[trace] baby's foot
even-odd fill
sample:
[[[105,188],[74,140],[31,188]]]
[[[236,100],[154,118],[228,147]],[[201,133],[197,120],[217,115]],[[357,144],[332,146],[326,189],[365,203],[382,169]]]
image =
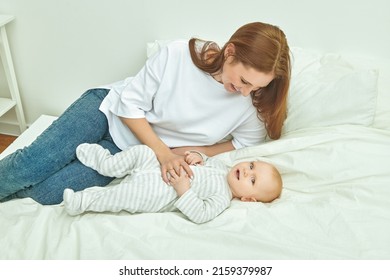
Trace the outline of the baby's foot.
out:
[[[81,197],[79,193],[75,193],[72,189],[65,189],[63,194],[64,206],[67,213],[72,216],[78,215],[82,213],[83,212],[81,208]]]
[[[99,164],[104,158],[112,156],[108,150],[97,144],[93,144],[83,143],[78,146],[76,150],[76,154],[81,163],[96,170],[98,168]]]

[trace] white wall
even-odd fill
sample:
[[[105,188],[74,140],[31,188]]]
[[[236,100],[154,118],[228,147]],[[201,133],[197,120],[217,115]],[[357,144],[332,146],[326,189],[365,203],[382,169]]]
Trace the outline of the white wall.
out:
[[[134,74],[140,69],[145,58],[145,44],[156,39],[185,38],[195,36],[224,43],[238,27],[248,22],[257,21],[269,22],[279,26],[286,32],[290,45],[327,51],[360,53],[364,55],[389,58],[390,40],[390,2],[386,0],[359,1],[353,0],[298,0],[294,1],[278,0],[195,0],[61,0],[1,0],[0,14],[13,14],[17,18],[6,27],[8,33],[27,123],[31,123],[42,114],[59,115],[88,88],[98,85],[112,82]],[[5,123],[15,123],[15,116],[13,111],[0,119],[0,133],[4,131]],[[0,70],[0,90],[7,90],[2,70]]]

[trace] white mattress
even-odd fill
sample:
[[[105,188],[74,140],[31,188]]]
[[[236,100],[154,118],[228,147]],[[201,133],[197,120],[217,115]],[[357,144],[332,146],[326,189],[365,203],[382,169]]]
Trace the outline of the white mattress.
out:
[[[232,206],[211,222],[199,225],[192,223],[179,213],[137,214],[88,213],[75,217],[67,216],[62,205],[42,206],[29,199],[15,200],[0,204],[0,259],[150,259],[180,260],[197,259],[241,260],[278,259],[329,259],[333,260],[348,259],[390,259],[390,130],[389,103],[385,106],[382,102],[388,102],[390,93],[386,83],[390,76],[380,71],[380,96],[374,98],[382,103],[374,106],[372,123],[368,125],[346,123],[293,128],[298,122],[289,122],[288,130],[280,140],[268,142],[262,145],[220,155],[230,165],[240,160],[261,159],[275,164],[281,171],[284,183],[284,188],[281,198],[269,204],[232,201]],[[1,157],[31,142],[55,118],[43,115],[3,153]],[[341,112],[340,117],[347,117],[347,112]]]

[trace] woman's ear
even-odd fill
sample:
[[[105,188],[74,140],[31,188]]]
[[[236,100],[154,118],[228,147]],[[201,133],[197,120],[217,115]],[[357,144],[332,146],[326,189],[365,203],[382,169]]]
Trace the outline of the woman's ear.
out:
[[[233,43],[229,43],[226,47],[224,53],[225,59],[229,56],[230,56],[235,54],[235,47]]]

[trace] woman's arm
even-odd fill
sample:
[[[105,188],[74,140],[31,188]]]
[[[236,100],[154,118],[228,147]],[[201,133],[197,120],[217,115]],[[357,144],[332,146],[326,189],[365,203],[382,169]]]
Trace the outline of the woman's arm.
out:
[[[227,142],[218,143],[213,145],[207,146],[192,146],[180,147],[172,149],[172,152],[178,155],[184,155],[186,151],[191,150],[196,150],[201,152],[210,157],[221,153],[230,151],[235,150],[234,145],[233,147],[232,141],[225,141]]]
[[[155,153],[157,158],[161,165],[162,179],[167,183],[169,183],[167,172],[175,172],[178,176],[180,173],[180,167],[182,166],[188,175],[188,176],[193,177],[193,172],[185,161],[183,155],[179,155],[172,152],[170,148],[159,138],[153,130],[151,126],[145,118],[134,119],[121,117],[122,122],[125,123],[140,142],[150,147]]]

